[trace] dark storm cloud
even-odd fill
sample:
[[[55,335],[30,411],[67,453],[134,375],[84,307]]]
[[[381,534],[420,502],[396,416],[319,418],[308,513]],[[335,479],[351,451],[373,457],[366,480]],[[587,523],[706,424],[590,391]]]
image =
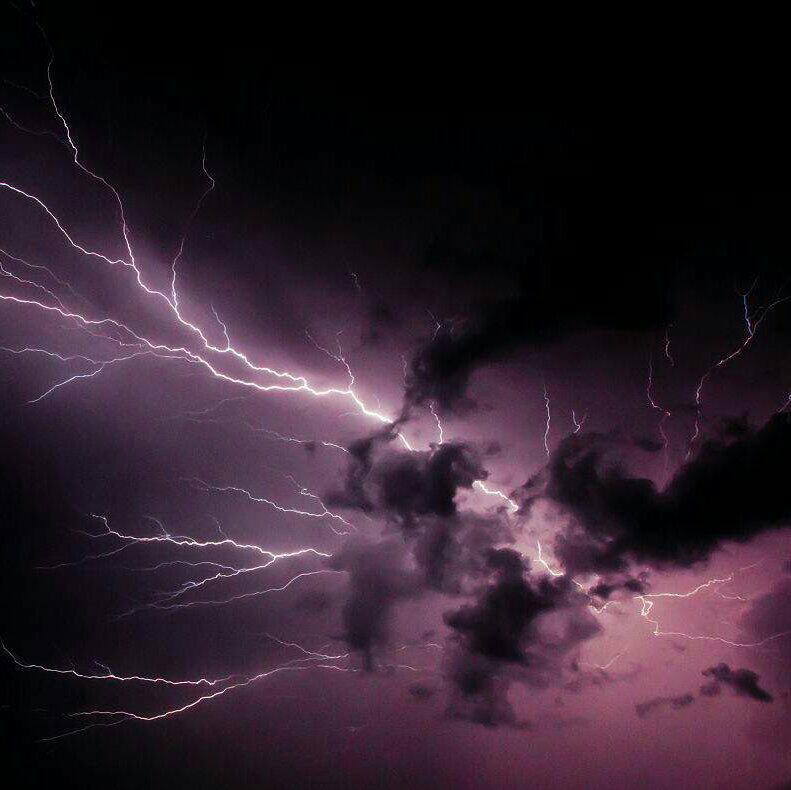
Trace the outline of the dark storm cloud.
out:
[[[442,328],[412,357],[406,388],[407,402],[418,404],[432,402],[444,411],[463,410],[473,405],[466,393],[470,379],[477,367],[496,361],[521,348],[536,350],[545,348],[575,332],[590,329],[615,329],[627,331],[644,331],[664,327],[672,316],[666,286],[662,279],[654,284],[648,279],[640,284],[642,310],[630,300],[619,298],[612,291],[614,272],[595,277],[588,271],[574,269],[563,277],[564,265],[559,263],[556,272],[551,272],[546,263],[524,264],[518,274],[517,295],[483,307],[460,330]],[[628,285],[622,278],[630,279],[630,275],[618,272],[619,292]],[[485,271],[488,262],[484,260],[479,263]]]
[[[612,594],[619,590],[624,590],[631,593],[637,594],[641,594],[646,592],[648,588],[648,582],[645,574],[641,574],[640,577],[610,578],[604,579],[599,582],[588,590],[588,594],[592,596],[596,596],[604,600],[608,600]]]
[[[723,686],[731,687],[736,695],[750,698],[761,702],[768,703],[773,701],[773,696],[758,685],[759,677],[754,671],[746,669],[732,669],[724,662],[701,671],[703,675],[712,679],[700,687],[700,695],[706,697],[715,697],[721,694]],[[669,707],[677,710],[688,707],[695,701],[695,697],[690,693],[677,696],[661,696],[635,704],[635,710],[638,716],[642,718],[664,707]]]
[[[507,525],[499,515],[485,516],[466,511],[460,513],[454,500],[458,490],[471,488],[474,481],[488,476],[474,448],[463,444],[447,443],[428,451],[405,452],[393,447],[397,437],[392,427],[385,431],[355,442],[347,449],[351,457],[342,486],[325,497],[328,504],[355,508],[384,518],[389,526],[400,533],[379,543],[351,543],[332,559],[332,566],[350,571],[349,592],[344,610],[345,640],[351,649],[362,652],[367,667],[373,667],[373,652],[387,643],[387,620],[393,605],[399,599],[433,590],[457,595],[491,569],[487,561],[493,543],[512,540]]]
[[[701,671],[703,675],[713,679],[701,687],[701,693],[707,696],[715,696],[719,694],[721,684],[729,686],[739,696],[745,696],[764,703],[773,702],[773,696],[759,686],[759,677],[757,673],[747,669],[732,669],[724,662]]]
[[[463,636],[469,652],[500,661],[527,662],[523,640],[529,625],[540,614],[557,606],[565,595],[565,588],[546,578],[542,579],[538,588],[534,588],[524,577],[525,569],[521,555],[511,549],[491,550],[488,564],[497,577],[496,583],[487,588],[480,599],[472,606],[467,605],[454,612],[445,615],[446,624]]]
[[[791,502],[787,490],[785,458],[791,446],[791,414],[777,415],[758,430],[749,430],[731,441],[722,439],[706,443],[694,459],[682,466],[662,492],[650,479],[632,477],[619,466],[607,462],[605,436],[571,436],[559,448],[544,472],[526,484],[527,506],[541,497],[553,501],[572,516],[572,522],[557,536],[554,552],[569,572],[609,572],[625,570],[629,560],[657,565],[690,565],[705,558],[724,540],[744,541],[767,529],[783,527],[791,518]]]
[[[487,475],[473,450],[466,445],[447,443],[429,453],[404,453],[392,454],[382,460],[376,469],[376,482],[378,490],[378,503],[381,508],[396,515],[405,527],[411,526],[416,517],[428,515],[447,517],[455,515],[456,509],[454,498],[459,488],[471,489],[475,480],[484,479]]]
[[[414,535],[413,553],[415,560],[423,572],[427,584],[434,589],[453,594],[460,594],[468,585],[487,573],[487,555],[492,545],[498,543],[510,543],[514,539],[506,523],[498,515],[484,516],[465,511],[448,518],[429,517],[421,519],[420,528]]]
[[[374,650],[385,646],[388,641],[388,624],[393,604],[397,601],[416,594],[420,589],[420,580],[417,574],[408,567],[406,551],[402,543],[395,540],[387,540],[376,543],[350,541],[329,561],[332,568],[348,571],[349,581],[348,594],[342,613],[344,629],[343,637],[350,648],[361,653],[367,670],[374,669]]]
[[[396,520],[406,529],[412,528],[418,518],[425,516],[451,517],[456,514],[455,496],[459,488],[470,489],[476,480],[485,479],[488,474],[482,466],[474,449],[462,443],[447,443],[431,451],[402,452],[387,446],[395,440],[393,432],[372,436],[354,443],[348,449],[351,459],[342,489],[330,492],[326,499],[333,505],[358,508],[368,512],[380,512]]]
[[[601,628],[584,606],[584,598],[573,590],[568,579],[541,577],[537,582],[530,579],[528,562],[513,549],[493,549],[488,554],[488,568],[493,580],[482,587],[475,602],[445,614],[445,622],[457,634],[445,671],[454,688],[449,714],[455,717],[465,718],[492,726],[498,724],[519,725],[507,697],[509,685],[514,681],[537,687],[546,687],[561,676],[563,657],[571,650],[597,633]],[[550,635],[542,627],[541,619],[546,616],[558,616]]]
[[[329,493],[325,499],[330,505],[356,508],[368,513],[382,516],[399,529],[412,548],[414,558],[428,586],[448,592],[459,593],[468,577],[479,575],[486,565],[485,553],[496,542],[509,542],[511,538],[507,525],[499,515],[483,516],[468,511],[460,512],[454,500],[460,489],[470,489],[475,481],[488,477],[476,450],[465,444],[447,443],[428,451],[405,452],[394,447],[394,433],[384,433],[361,440],[348,447],[351,458],[342,487]]]
[[[672,696],[658,697],[639,703],[635,704],[635,710],[638,716],[642,718],[664,707],[670,707],[675,710],[686,708],[694,702],[694,698],[692,694],[687,693],[679,696]]]

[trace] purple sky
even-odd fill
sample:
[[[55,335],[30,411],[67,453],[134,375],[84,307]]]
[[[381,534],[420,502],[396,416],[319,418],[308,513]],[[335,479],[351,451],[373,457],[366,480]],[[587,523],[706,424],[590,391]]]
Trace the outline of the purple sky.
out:
[[[411,87],[409,109],[393,109],[402,75],[378,79],[375,101],[364,84],[257,65],[249,35],[219,21],[221,64],[212,69],[198,56],[209,22],[189,29],[176,50],[166,46],[180,22],[166,19],[145,63],[111,18],[98,17],[84,28],[46,2],[37,14],[6,8],[10,60],[0,94],[0,412],[4,574],[0,711],[10,764],[37,787],[65,777],[84,786],[254,787],[777,787],[791,778],[791,514],[786,479],[791,383],[787,359],[791,308],[783,211],[789,194],[759,177],[766,162],[785,175],[788,164],[770,138],[756,163],[749,128],[728,126],[719,108],[690,115],[680,106],[625,108],[618,102],[553,110],[518,99],[471,107],[458,98],[463,79],[435,106],[432,89]],[[732,159],[727,179],[717,169],[725,151]]]

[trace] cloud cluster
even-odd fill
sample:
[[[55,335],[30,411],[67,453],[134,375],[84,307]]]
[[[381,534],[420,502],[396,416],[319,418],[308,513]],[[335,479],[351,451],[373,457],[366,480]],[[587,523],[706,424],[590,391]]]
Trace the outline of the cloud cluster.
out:
[[[559,341],[575,332],[593,329],[643,331],[666,326],[674,310],[670,293],[670,283],[658,273],[655,280],[633,271],[633,267],[618,272],[619,286],[615,291],[609,278],[587,265],[571,265],[565,256],[554,257],[547,251],[531,262],[523,250],[506,275],[516,284],[514,294],[478,308],[459,331],[442,328],[412,357],[407,380],[406,400],[412,404],[432,402],[444,411],[463,411],[473,405],[467,393],[471,376],[478,367],[498,360],[518,349],[539,350]],[[623,298],[619,295],[628,291],[631,283],[636,287],[639,279],[641,296],[639,303]],[[483,257],[477,263],[478,270],[486,270],[493,262]],[[574,280],[575,287],[569,288],[569,278]]]
[[[362,655],[365,669],[370,670],[374,667],[373,651],[387,643],[388,623],[393,604],[397,601],[416,594],[421,587],[417,574],[409,567],[407,554],[403,543],[394,539],[374,542],[355,540],[349,542],[331,558],[330,564],[333,568],[347,571],[349,580],[347,597],[342,614],[344,630],[342,636],[349,647]]]
[[[721,694],[723,685],[731,688],[737,696],[746,697],[764,703],[769,703],[773,701],[773,696],[759,686],[759,675],[751,670],[743,668],[733,669],[724,662],[703,670],[702,675],[712,679],[700,687],[700,697],[715,697]],[[686,693],[681,695],[656,697],[636,704],[635,709],[638,716],[642,718],[660,709],[668,707],[674,710],[679,710],[690,706],[696,699],[692,693]]]
[[[516,719],[507,697],[508,683],[514,680],[535,687],[543,688],[560,679],[568,653],[601,631],[598,621],[588,611],[586,597],[577,592],[566,577],[531,577],[528,563],[517,551],[506,549],[492,549],[488,555],[489,581],[482,586],[474,601],[446,614],[445,622],[456,634],[448,663],[448,674],[456,690],[449,710],[452,715],[491,725],[500,723],[517,724]]]
[[[657,567],[671,565],[688,566],[706,558],[722,541],[746,541],[762,531],[787,525],[791,520],[791,500],[788,496],[783,459],[791,446],[791,414],[779,414],[757,430],[746,430],[737,436],[706,442],[697,456],[681,467],[664,490],[659,491],[651,479],[630,476],[620,465],[607,460],[608,438],[598,434],[571,436],[557,450],[544,472],[525,485],[527,509],[539,499],[550,500],[571,516],[569,525],[556,537],[555,554],[568,572],[608,573],[626,570],[632,561]]]
[[[487,476],[480,451],[468,444],[451,442],[412,453],[399,448],[397,430],[407,418],[408,406],[400,422],[349,446],[350,461],[340,485],[326,496],[328,504],[357,509],[384,522],[386,537],[379,543],[352,541],[332,559],[333,567],[349,571],[349,591],[343,612],[344,638],[351,649],[361,653],[366,668],[374,668],[376,652],[387,644],[388,621],[396,601],[433,591],[469,599],[443,615],[451,634],[443,670],[450,685],[449,715],[488,725],[528,726],[518,719],[507,695],[513,682],[536,688],[567,684],[566,671],[576,665],[579,647],[602,629],[589,607],[592,596],[605,601],[619,591],[642,594],[647,588],[647,575],[630,571],[635,563],[654,567],[687,566],[704,559],[725,540],[747,540],[762,530],[783,526],[791,517],[791,501],[785,496],[784,477],[777,461],[791,444],[791,417],[779,414],[761,428],[723,431],[719,439],[705,443],[696,457],[681,467],[663,491],[649,479],[632,476],[611,457],[618,439],[598,434],[574,435],[563,442],[543,471],[525,485],[523,514],[539,501],[550,502],[568,516],[555,540],[555,553],[567,574],[558,577],[531,574],[529,562],[512,547],[511,525],[504,513],[477,514],[459,509],[457,494]],[[723,664],[703,670],[709,681],[700,688],[702,696],[714,696],[726,685],[738,694],[768,703],[773,698],[759,686],[757,674]],[[693,704],[693,694],[652,698],[635,706],[640,717],[664,707],[678,709]],[[586,595],[570,581],[578,573],[596,573],[600,577]]]
[[[351,459],[342,488],[330,492],[326,500],[333,505],[360,509],[366,512],[376,512],[396,521],[405,529],[414,528],[421,517],[427,516],[450,517],[456,514],[455,496],[460,488],[471,489],[474,481],[487,478],[487,473],[474,449],[464,443],[446,443],[430,451],[405,452],[392,448],[395,437],[393,429],[356,441],[348,449]]]
[[[711,681],[703,685],[700,690],[704,696],[716,696],[720,694],[722,685],[729,686],[739,696],[745,696],[761,702],[773,702],[773,696],[758,685],[759,677],[757,673],[747,669],[731,669],[727,663],[721,663],[703,670],[702,674],[707,677],[712,677]]]
[[[328,495],[327,503],[356,508],[385,521],[385,538],[379,543],[352,541],[332,559],[332,566],[349,572],[349,589],[343,612],[344,638],[350,648],[361,653],[366,668],[374,668],[376,651],[386,645],[389,618],[395,601],[431,591],[470,598],[468,602],[446,613],[444,620],[452,634],[444,670],[451,685],[450,715],[488,724],[520,725],[507,698],[510,683],[518,682],[539,688],[561,681],[569,653],[601,630],[587,606],[589,597],[579,592],[566,577],[531,576],[529,563],[516,549],[505,547],[514,540],[504,513],[479,514],[458,508],[456,495],[487,475],[478,451],[468,445],[449,442],[426,451],[408,452],[398,449],[393,430],[366,438],[349,447],[351,459],[340,487]]]

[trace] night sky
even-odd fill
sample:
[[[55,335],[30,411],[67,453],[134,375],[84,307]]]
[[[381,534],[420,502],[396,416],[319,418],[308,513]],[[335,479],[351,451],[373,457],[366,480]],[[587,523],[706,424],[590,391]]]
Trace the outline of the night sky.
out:
[[[349,787],[778,788],[791,783],[791,359],[790,129],[768,79],[733,81],[711,63],[697,74],[656,66],[619,81],[557,51],[541,70],[524,59],[505,67],[469,51],[414,64],[406,40],[397,59],[344,49],[350,65],[313,53],[297,31],[217,7],[202,16],[188,4],[116,6],[6,3],[0,25],[0,585],[0,734],[4,771],[22,787]],[[289,36],[296,41],[287,60],[275,54]]]

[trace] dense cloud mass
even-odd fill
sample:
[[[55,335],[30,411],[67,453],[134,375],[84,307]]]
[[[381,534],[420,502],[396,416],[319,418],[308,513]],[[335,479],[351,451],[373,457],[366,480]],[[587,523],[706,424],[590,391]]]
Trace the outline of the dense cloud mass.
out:
[[[446,673],[452,687],[449,715],[491,725],[520,726],[506,695],[512,681],[542,688],[561,680],[566,655],[601,630],[597,621],[587,609],[588,597],[578,592],[567,577],[531,577],[529,563],[516,549],[496,547],[513,539],[503,514],[483,515],[457,509],[455,494],[487,475],[475,451],[466,445],[449,443],[424,452],[405,452],[392,448],[393,433],[373,435],[349,448],[351,459],[342,489],[332,493],[327,501],[385,517],[399,534],[378,544],[352,544],[332,560],[333,567],[347,569],[350,574],[348,598],[344,609],[345,639],[350,648],[363,654],[366,668],[374,667],[373,652],[387,643],[387,620],[394,602],[403,597],[435,591],[455,595],[473,595],[473,601],[445,614],[445,622],[454,635],[446,661]],[[637,580],[623,579],[618,586],[632,587]]]
[[[450,710],[453,715],[488,724],[516,723],[507,695],[509,682],[514,680],[536,687],[546,687],[561,677],[564,656],[600,631],[600,625],[585,608],[586,598],[576,592],[567,578],[540,577],[536,580],[530,578],[529,563],[517,552],[510,549],[496,549],[488,553],[488,568],[493,580],[482,586],[475,601],[445,614],[445,622],[456,633],[455,648],[449,659],[447,672],[456,690]]]
[[[351,459],[341,488],[330,491],[325,500],[332,505],[352,508],[382,517],[391,528],[397,529],[412,547],[415,562],[422,571],[426,586],[450,592],[460,592],[467,577],[477,575],[485,565],[485,553],[495,542],[508,542],[512,539],[508,525],[500,514],[484,515],[458,509],[455,498],[460,490],[471,488],[474,481],[486,479],[487,473],[475,448],[461,443],[447,443],[428,451],[410,452],[394,448],[395,434],[387,431],[356,442],[348,448]]]
[[[728,686],[739,696],[748,697],[761,702],[773,702],[773,696],[759,686],[759,677],[757,673],[747,669],[731,669],[727,663],[721,663],[703,670],[702,674],[713,679],[701,687],[701,694],[708,696],[717,696],[720,692],[722,684]]]
[[[382,517],[398,534],[379,543],[351,544],[332,559],[332,566],[350,572],[349,596],[344,611],[347,644],[364,655],[366,666],[372,667],[371,650],[386,642],[386,622],[392,603],[400,597],[430,590],[457,594],[487,571],[487,555],[495,543],[511,540],[510,532],[501,515],[486,516],[458,510],[455,500],[458,490],[471,488],[474,481],[487,477],[475,450],[463,444],[448,443],[426,451],[407,452],[392,448],[396,435],[392,429],[356,442],[349,448],[350,460],[342,488],[329,493],[325,501],[333,505],[353,508]]]
[[[621,467],[607,463],[605,437],[594,435],[569,437],[558,449],[543,475],[526,484],[528,506],[541,497],[552,501],[572,516],[572,522],[555,540],[556,555],[569,572],[611,572],[625,569],[630,560],[655,565],[690,565],[707,557],[723,540],[745,541],[763,530],[782,527],[791,519],[791,500],[788,496],[785,467],[779,462],[791,445],[791,415],[780,413],[758,430],[750,430],[730,441],[723,439],[706,442],[696,457],[682,466],[664,490],[659,490],[651,479],[631,477]]]
[[[330,493],[327,500],[332,504],[360,509],[366,512],[377,512],[395,520],[406,530],[413,528],[420,517],[427,516],[449,517],[456,514],[455,496],[459,488],[471,488],[475,480],[485,479],[487,475],[474,449],[462,443],[446,443],[432,451],[410,452],[396,450],[390,446],[396,437],[392,430],[357,441],[348,448],[351,458],[343,488]]]
[[[331,567],[348,572],[348,593],[342,614],[344,627],[343,638],[351,649],[362,654],[365,668],[370,670],[374,668],[373,650],[386,646],[388,639],[388,621],[394,602],[417,593],[419,586],[419,580],[416,573],[408,567],[406,554],[403,544],[395,540],[386,540],[375,543],[359,541],[350,542],[331,559]]]
[[[616,299],[605,278],[574,270],[575,287],[570,289],[562,273],[563,265],[558,260],[551,270],[546,262],[537,261],[520,267],[519,294],[484,307],[458,330],[443,327],[417,351],[411,362],[406,393],[408,404],[436,403],[443,411],[463,411],[473,406],[467,392],[471,376],[479,367],[502,358],[517,349],[538,350],[557,342],[573,332],[592,329],[649,330],[666,326],[672,314],[668,284],[659,279],[647,288],[644,282],[641,287],[643,297],[638,305],[628,300]],[[629,285],[620,280],[619,289],[628,289]],[[487,260],[480,260],[481,268],[487,265]]]

